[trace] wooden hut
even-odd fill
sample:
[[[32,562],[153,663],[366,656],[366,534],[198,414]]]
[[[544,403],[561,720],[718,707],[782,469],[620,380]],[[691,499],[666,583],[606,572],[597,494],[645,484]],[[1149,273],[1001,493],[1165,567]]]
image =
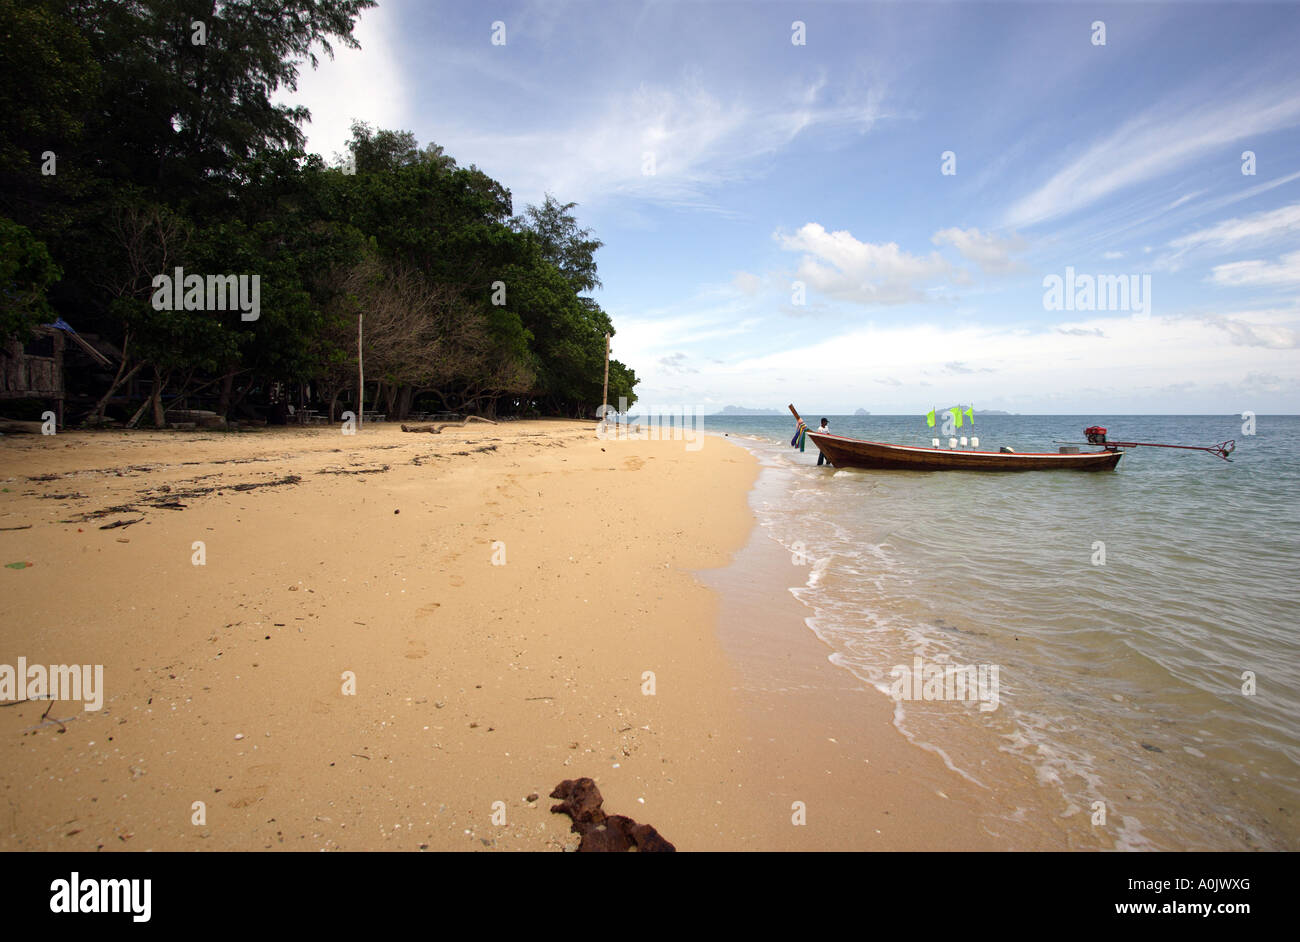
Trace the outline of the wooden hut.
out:
[[[62,426],[65,394],[64,371],[64,349],[69,337],[98,362],[109,365],[109,359],[92,347],[60,319],[54,324],[42,325],[35,328],[31,339],[24,343],[15,338],[10,338],[0,346],[0,400],[13,399],[44,399],[55,403],[58,424]]]

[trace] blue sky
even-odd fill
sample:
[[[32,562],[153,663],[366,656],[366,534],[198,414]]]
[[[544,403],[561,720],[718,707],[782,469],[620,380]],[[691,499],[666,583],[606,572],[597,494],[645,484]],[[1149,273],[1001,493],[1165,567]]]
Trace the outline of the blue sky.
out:
[[[516,212],[548,193],[579,204],[577,215],[601,240],[599,301],[615,320],[614,354],[638,371],[642,403],[716,409],[729,404],[779,408],[791,400],[814,412],[913,413],[956,401],[1024,413],[1300,413],[1300,4],[1232,4],[664,2],[431,2],[384,0],[357,27],[362,46],[304,72],[292,100],[310,107],[309,146],[328,157],[341,151],[354,117],[439,143],[463,165],[475,164],[513,190]],[[1069,309],[1051,309],[1045,279],[1068,277],[1080,283],[1114,275],[1136,290],[1125,310],[1116,283]],[[792,44],[795,20],[805,24],[805,45]],[[505,24],[505,45],[491,43],[497,20]],[[1254,174],[1243,174],[1245,151],[1254,153]]]

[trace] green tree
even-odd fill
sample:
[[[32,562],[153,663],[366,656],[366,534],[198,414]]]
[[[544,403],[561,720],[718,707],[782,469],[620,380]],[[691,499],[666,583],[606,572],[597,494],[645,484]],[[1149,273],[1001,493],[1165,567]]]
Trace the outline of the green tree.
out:
[[[233,197],[235,187],[247,181],[246,162],[272,150],[301,147],[307,110],[273,103],[272,98],[279,88],[295,89],[301,61],[317,66],[317,47],[332,56],[334,43],[357,48],[352,30],[359,13],[375,5],[373,0],[229,0],[216,4],[210,0],[71,0],[68,14],[82,25],[102,70],[99,102],[87,120],[87,135],[95,144],[85,157],[98,160],[100,175],[150,187],[162,198],[206,210]]]
[[[565,276],[575,293],[582,294],[601,286],[594,257],[595,253],[604,243],[592,237],[590,230],[578,228],[576,219],[570,211],[577,207],[576,203],[561,204],[547,193],[542,206],[528,206],[524,215],[513,219],[514,227],[532,233],[536,238],[542,254]]]
[[[4,217],[0,217],[0,342],[12,336],[25,340],[37,324],[54,320],[55,314],[49,304],[47,294],[51,285],[59,280],[62,273],[51,257],[45,245],[34,237],[28,229]]]

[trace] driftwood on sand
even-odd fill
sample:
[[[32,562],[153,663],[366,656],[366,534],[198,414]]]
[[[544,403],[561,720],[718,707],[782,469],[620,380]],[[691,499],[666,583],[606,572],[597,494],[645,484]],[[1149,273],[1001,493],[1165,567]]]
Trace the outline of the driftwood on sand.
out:
[[[42,423],[38,421],[25,421],[0,418],[0,432],[12,434],[40,434],[42,431]]]
[[[445,427],[463,427],[472,421],[483,422],[496,425],[496,421],[476,416],[468,416],[460,422],[450,422],[433,425],[412,425],[402,424],[400,429],[404,432],[425,432],[439,434]]]
[[[583,835],[578,852],[675,852],[675,846],[660,835],[655,828],[647,824],[640,824],[622,815],[606,815],[602,808],[603,799],[593,779],[585,777],[574,780],[563,780],[549,796],[561,800],[560,804],[552,806],[551,812],[568,814],[573,822],[571,831]]]

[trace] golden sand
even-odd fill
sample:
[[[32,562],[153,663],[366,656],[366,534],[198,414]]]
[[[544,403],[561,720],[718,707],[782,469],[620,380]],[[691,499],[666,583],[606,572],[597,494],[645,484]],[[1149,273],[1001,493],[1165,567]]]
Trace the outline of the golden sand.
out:
[[[0,663],[104,665],[104,708],[35,701],[0,708],[0,849],[546,850],[577,843],[546,796],[561,779],[591,776],[605,796],[605,808],[652,824],[681,849],[1005,847],[974,822],[981,795],[890,728],[888,702],[830,666],[793,611],[734,610],[720,632],[718,600],[696,572],[725,564],[749,539],[754,522],[746,501],[758,464],[745,450],[715,437],[694,451],[677,442],[597,441],[590,423],[543,421],[449,428],[440,435],[406,434],[387,424],[344,437],[337,428],[185,433],[113,432],[7,437],[0,446],[0,562],[32,565],[0,571]]]

